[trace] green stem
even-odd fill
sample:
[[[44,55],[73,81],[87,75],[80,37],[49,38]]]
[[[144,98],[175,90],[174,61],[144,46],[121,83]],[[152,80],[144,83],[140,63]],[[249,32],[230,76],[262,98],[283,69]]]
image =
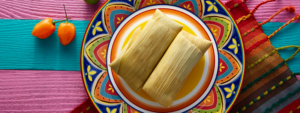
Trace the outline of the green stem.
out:
[[[62,22],[66,20],[60,20],[58,21],[54,21],[51,23],[55,24],[59,22]]]
[[[66,17],[66,23],[68,23],[68,19],[65,7],[65,5],[63,4]]]
[[[64,20],[54,21],[51,23],[55,24],[61,22],[68,20],[66,19]],[[67,18],[70,19],[72,18]]]

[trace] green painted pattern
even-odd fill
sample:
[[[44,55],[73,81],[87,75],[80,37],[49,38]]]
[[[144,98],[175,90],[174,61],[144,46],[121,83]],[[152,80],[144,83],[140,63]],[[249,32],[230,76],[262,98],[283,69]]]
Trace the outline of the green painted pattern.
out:
[[[168,0],[164,0],[165,3],[168,4],[169,4],[169,1]]]
[[[221,40],[219,44],[218,43],[218,48],[219,48],[224,44],[227,39],[225,39],[229,36],[227,36],[228,32],[230,32],[232,31],[229,31],[228,26],[229,24],[224,21],[218,17],[205,17],[201,19],[205,22],[206,21],[213,21],[219,23],[224,26],[224,32]]]
[[[221,106],[223,103],[222,102],[222,98],[220,94],[220,92],[217,86],[215,84],[214,88],[216,89],[217,97],[217,104],[215,108],[209,110],[205,110],[201,109],[193,108],[192,111],[198,113],[210,113],[219,112],[217,111],[221,110]]]
[[[127,109],[127,105],[124,101],[123,103],[123,113],[128,113]]]
[[[136,3],[134,7],[135,7],[135,10],[138,10],[139,5],[143,5],[139,3],[141,3],[141,0],[137,0],[135,1]],[[167,4],[169,4],[169,1],[167,0],[162,0]],[[145,0],[144,2],[146,2]]]
[[[141,2],[141,0],[136,0],[135,3],[135,10],[138,10],[138,8]]]
[[[106,70],[106,68],[102,65],[100,63],[96,58],[93,52],[98,45],[105,41],[110,40],[110,36],[104,36],[106,37],[101,37],[97,39],[96,39],[92,42],[88,44],[87,43],[86,53],[87,53],[92,57],[89,57],[92,62],[100,68],[104,70]]]

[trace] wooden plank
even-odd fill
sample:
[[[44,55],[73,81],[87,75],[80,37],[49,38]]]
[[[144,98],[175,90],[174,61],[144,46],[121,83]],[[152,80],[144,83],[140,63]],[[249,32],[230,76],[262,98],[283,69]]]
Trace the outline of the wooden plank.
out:
[[[94,13],[105,0],[100,0],[100,2],[95,5],[91,5],[87,4],[82,0],[44,0],[36,1],[30,0],[31,1],[10,0],[2,1],[0,3],[0,19],[43,19],[47,17],[50,17],[54,19],[64,19],[65,17],[63,8],[62,4],[65,4],[67,9],[68,15],[73,20],[90,20]],[[292,13],[284,12],[275,17],[272,21],[275,22],[285,22],[292,18],[298,13],[300,13],[300,2],[297,0],[276,0],[278,1],[271,2],[263,5],[256,11],[255,16],[258,21],[261,22],[267,19],[276,12],[280,9],[286,6],[293,5],[296,7],[296,13]],[[258,4],[264,0],[248,0],[246,3],[250,10],[251,10]],[[224,3],[229,0],[220,0]]]
[[[294,17],[298,14],[300,13],[300,4],[299,0],[278,0],[264,4],[258,8],[258,9],[254,14],[254,15],[258,22],[262,22],[266,20],[274,14],[279,10],[287,6],[291,6],[291,5],[295,7],[295,13],[291,13],[286,11],[284,11],[279,14],[272,19],[271,22],[286,22]],[[255,6],[261,2],[266,1],[264,0],[248,0],[246,3],[247,7],[251,10],[254,9]],[[300,22],[299,20],[298,20],[294,22]]]
[[[74,24],[76,28],[76,36],[74,40],[69,45],[65,46],[61,45],[57,35],[57,30],[49,37],[46,39],[39,39],[31,35],[31,32],[35,24],[41,20],[22,20],[0,19],[1,26],[0,35],[1,44],[0,45],[0,61],[0,69],[21,69],[44,70],[61,70],[80,71],[80,54],[82,41],[84,33],[89,21],[69,21]],[[58,28],[58,25],[55,27]]]
[[[94,5],[91,5],[87,4],[82,0],[29,0],[25,1],[19,0],[1,0],[0,3],[0,18],[3,19],[43,19],[47,17],[49,17],[55,19],[65,19],[64,9],[63,8],[63,4],[65,4],[68,15],[68,16],[72,18],[72,20],[90,20],[95,12],[100,7],[103,2],[103,0]]]
[[[81,73],[78,71],[48,71],[26,70],[0,70],[0,111],[5,112],[58,112],[68,112],[72,110],[86,100],[88,97],[83,84],[81,77]]]
[[[0,38],[1,42],[0,47],[0,59],[5,59],[0,61],[0,69],[21,69],[44,70],[61,70],[80,71],[80,52],[82,40],[88,21],[69,21],[75,24],[77,32],[75,40],[71,44],[63,47],[60,43],[56,32],[50,37],[44,40],[38,39],[32,36],[31,33],[32,27],[40,20],[16,20],[0,19],[0,23],[2,23],[2,30],[0,30]],[[299,37],[299,33],[295,31],[300,31],[300,23],[292,23],[285,28],[278,32],[271,40],[272,44],[276,47],[280,47],[288,45],[299,45],[300,41],[298,38]],[[285,23],[280,23],[272,22],[262,26],[264,31],[268,35]],[[293,60],[288,62],[289,68],[294,72],[300,72],[300,68],[298,64],[300,64],[300,58],[298,54]],[[288,58],[296,49],[289,49],[280,51],[280,55],[284,58]],[[19,35],[13,35],[17,33]]]

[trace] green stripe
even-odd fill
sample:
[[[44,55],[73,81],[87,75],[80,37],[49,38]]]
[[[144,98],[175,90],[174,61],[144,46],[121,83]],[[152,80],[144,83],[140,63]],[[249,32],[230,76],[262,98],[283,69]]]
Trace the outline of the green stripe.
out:
[[[271,108],[266,109],[265,112],[270,112],[273,108],[277,107],[280,103],[286,100],[286,99],[285,100],[281,99],[282,100],[278,100],[281,102],[277,102],[273,104]],[[267,95],[268,94],[272,91],[272,88],[273,86],[267,90],[269,92],[266,94],[262,93],[259,97],[260,97],[260,99]],[[300,74],[298,73],[293,73],[293,74],[285,78],[284,78],[286,82],[287,80],[287,78],[290,77],[295,77],[293,76]],[[285,98],[288,98],[292,96],[293,95],[295,94],[291,94],[289,93]],[[276,84],[275,85],[275,89],[274,90],[278,87],[280,82]],[[246,110],[249,106],[251,106],[249,102],[246,106]],[[257,100],[258,101],[256,97],[253,101],[254,104]],[[243,111],[243,108],[242,108],[237,111],[239,112]],[[295,91],[299,90],[300,86],[299,88]],[[283,83],[285,83],[284,81]],[[295,93],[294,91],[293,93]]]
[[[84,33],[89,21],[74,21],[70,20],[69,22],[74,24],[76,28],[76,36],[72,43],[66,46],[62,46],[59,41],[57,34],[57,29],[59,24],[56,25],[56,30],[51,36],[46,39],[39,39],[31,35],[32,30],[36,23],[37,23],[41,20],[20,20],[0,19],[1,27],[0,34],[0,60],[0,69],[20,69],[43,70],[61,70],[80,71],[80,55],[81,45]]]
[[[264,60],[268,57],[272,55],[277,51],[275,50],[274,49],[271,53],[267,54],[263,57],[260,59],[259,59],[255,62],[247,67],[246,71],[250,69],[259,63]]]
[[[273,103],[271,107],[267,108],[264,112],[264,113],[268,113],[272,111],[272,110],[278,106],[283,102],[285,102],[285,101],[299,92],[300,92],[300,87],[297,88],[297,89],[292,92],[288,93],[285,97],[279,99],[277,102]]]
[[[245,92],[248,88],[251,88],[254,84],[258,82],[263,78],[264,78],[268,76],[279,68],[283,66],[285,63],[286,62],[282,62],[275,67],[270,70],[257,78],[253,81],[251,81],[248,85],[247,83],[246,87],[242,88],[241,93]]]

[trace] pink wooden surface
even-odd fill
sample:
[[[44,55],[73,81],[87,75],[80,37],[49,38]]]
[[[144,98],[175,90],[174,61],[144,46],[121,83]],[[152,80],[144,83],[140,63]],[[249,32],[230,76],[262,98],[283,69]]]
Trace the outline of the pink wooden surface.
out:
[[[65,4],[67,9],[68,15],[74,20],[90,20],[94,13],[98,8],[105,0],[101,0],[97,5],[91,5],[85,4],[83,0],[43,0],[37,1],[29,0],[31,1],[11,0],[0,0],[0,19],[43,19],[46,17],[50,17],[54,19],[64,19],[65,17],[63,8],[62,4]],[[256,11],[255,15],[258,21],[263,21],[267,19],[276,12],[280,9],[286,6],[293,5],[296,7],[296,12],[294,13],[283,12],[274,18],[271,22],[285,22],[292,18],[298,13],[300,13],[300,4],[299,0],[276,0],[278,1],[271,2],[263,5]],[[251,10],[259,3],[264,0],[248,0],[246,3]],[[229,0],[220,0],[224,3]]]
[[[38,0],[40,1],[34,0],[25,0],[27,1],[21,0],[0,0],[0,18],[3,19],[43,19],[47,17],[49,17],[55,19],[65,19],[64,8],[63,10],[63,5],[64,3],[68,14],[68,16],[72,18],[72,20],[90,20],[95,12],[102,4],[104,0],[102,0],[95,5],[91,5],[87,4],[82,0]]]
[[[277,1],[270,2],[259,7],[257,11],[254,14],[254,15],[257,20],[257,21],[261,22],[266,20],[275,13],[279,10],[287,6],[291,6],[290,5],[294,6],[296,10],[295,13],[291,13],[286,11],[281,12],[281,13],[271,20],[271,22],[284,22],[284,23],[296,16],[296,15],[300,13],[300,4],[299,0],[275,0]],[[246,4],[251,11],[256,5],[265,0],[248,0],[246,3]],[[300,22],[299,20],[298,20],[294,22]]]
[[[68,112],[72,110],[77,106],[86,100],[88,97],[85,91],[81,77],[80,71],[48,71],[26,70],[0,70],[0,112],[45,112]]]
[[[298,80],[299,82],[300,80],[300,75],[296,75],[296,76]]]

